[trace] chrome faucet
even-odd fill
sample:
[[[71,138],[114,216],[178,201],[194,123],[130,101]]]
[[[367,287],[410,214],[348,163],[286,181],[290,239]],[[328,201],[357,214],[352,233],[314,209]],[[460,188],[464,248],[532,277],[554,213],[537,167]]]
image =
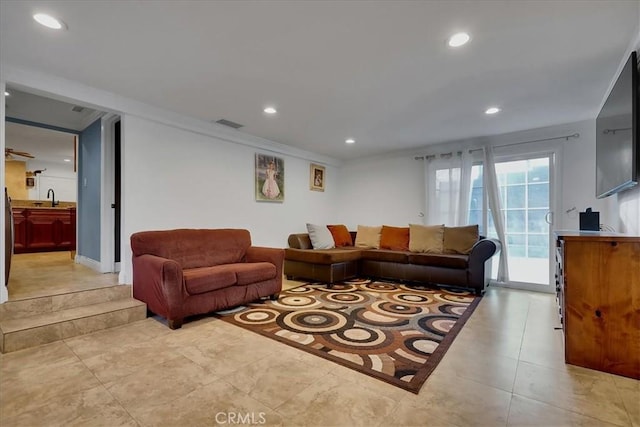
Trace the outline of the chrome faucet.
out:
[[[47,199],[49,199],[51,195],[52,199],[51,207],[54,207],[58,205],[59,204],[59,200],[58,203],[55,199],[55,194],[54,190],[50,188],[47,193]]]

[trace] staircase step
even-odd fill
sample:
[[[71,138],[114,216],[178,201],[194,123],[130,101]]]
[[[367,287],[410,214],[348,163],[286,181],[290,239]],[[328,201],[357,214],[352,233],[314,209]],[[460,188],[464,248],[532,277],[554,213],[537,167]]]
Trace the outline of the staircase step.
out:
[[[14,319],[0,321],[0,352],[7,353],[84,334],[141,320],[146,319],[146,304],[130,297],[115,300],[65,309]]]
[[[27,317],[94,304],[128,298],[132,296],[132,292],[131,285],[111,285],[107,286],[79,291],[67,292],[52,295],[8,301],[0,305],[0,321],[16,319],[23,319]]]

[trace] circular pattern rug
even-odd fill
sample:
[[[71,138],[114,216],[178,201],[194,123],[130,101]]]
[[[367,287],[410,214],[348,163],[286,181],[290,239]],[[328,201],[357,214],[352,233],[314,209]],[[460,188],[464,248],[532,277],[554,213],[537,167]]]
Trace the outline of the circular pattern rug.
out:
[[[358,279],[335,284],[330,290],[325,284],[308,284],[282,292],[277,301],[265,300],[217,314],[223,320],[377,378],[417,394],[429,374],[433,371],[480,300],[470,292],[462,290],[423,287]]]

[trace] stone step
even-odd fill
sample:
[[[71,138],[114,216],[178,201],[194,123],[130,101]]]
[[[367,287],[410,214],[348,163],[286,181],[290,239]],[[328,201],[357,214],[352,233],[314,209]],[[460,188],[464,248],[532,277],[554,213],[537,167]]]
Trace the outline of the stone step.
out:
[[[63,292],[58,294],[8,301],[0,305],[0,322],[5,320],[20,319],[32,316],[89,305],[132,297],[132,289],[131,285],[111,285],[109,286],[101,287],[79,291],[68,292]]]
[[[111,301],[79,306],[17,318],[0,321],[0,352],[7,353],[84,334],[141,320],[146,319],[146,304],[130,297],[126,297]]]

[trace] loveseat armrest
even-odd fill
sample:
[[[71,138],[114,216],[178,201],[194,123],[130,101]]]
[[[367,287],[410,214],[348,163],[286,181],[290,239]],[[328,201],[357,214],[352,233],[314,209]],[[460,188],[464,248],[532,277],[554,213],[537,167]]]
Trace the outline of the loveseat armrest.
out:
[[[247,249],[245,258],[246,262],[268,262],[273,264],[276,268],[276,277],[281,279],[283,272],[282,273],[284,258],[284,249],[264,247],[252,246]]]
[[[184,285],[182,268],[177,261],[149,254],[133,256],[133,293],[135,298],[147,303],[150,310],[169,319],[182,317],[182,302],[188,297]]]

